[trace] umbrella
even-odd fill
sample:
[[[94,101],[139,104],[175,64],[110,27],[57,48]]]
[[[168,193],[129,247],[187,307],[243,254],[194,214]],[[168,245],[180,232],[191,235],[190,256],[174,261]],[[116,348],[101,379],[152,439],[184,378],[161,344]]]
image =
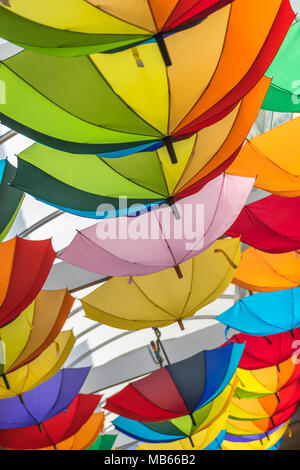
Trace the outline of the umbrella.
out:
[[[133,1],[127,1],[125,5],[121,0],[108,3],[102,0],[65,0],[61,1],[55,0],[45,4],[42,9],[38,9],[34,0],[28,0],[25,5],[19,0],[15,0],[8,2],[1,0],[0,23],[2,37],[21,46],[41,53],[53,55],[78,55],[90,52],[101,52],[134,46],[154,38],[164,52],[164,35],[179,31],[197,23],[214,12],[232,2],[232,0],[194,0],[190,1],[178,0],[161,3],[154,0],[137,4]]]
[[[21,428],[37,425],[42,433],[43,427],[42,423],[64,411],[76,397],[80,390],[89,372],[90,368],[78,368],[76,369],[63,369],[51,378],[30,391],[18,396],[0,400],[0,429]]]
[[[3,363],[0,366],[0,373],[6,381],[6,374],[11,372],[29,363],[47,348],[55,339],[61,330],[67,318],[75,299],[69,293],[66,289],[54,291],[41,291],[33,302],[12,322],[0,329],[0,337],[3,345],[5,345],[5,354]]]
[[[57,443],[65,440],[78,432],[91,416],[98,404],[101,397],[98,395],[85,395],[79,394],[64,411],[42,423],[43,432],[40,431],[37,425],[17,429],[13,428],[4,430],[0,429],[0,445],[10,449],[20,449],[24,450],[31,449],[37,449],[49,446],[55,447]]]
[[[240,153],[227,170],[229,174],[252,177],[256,177],[255,186],[279,196],[288,197],[293,197],[300,196],[300,179],[299,146],[295,135],[299,135],[300,129],[300,117],[287,122],[267,132],[249,140],[244,146]],[[292,202],[290,200],[287,204]]]
[[[297,288],[265,293],[259,293],[240,300],[230,308],[216,318],[217,320],[224,324],[241,332],[256,336],[266,336],[293,330],[300,326],[300,311],[299,307],[300,293],[300,287]]]
[[[234,269],[240,260],[240,243],[238,238],[217,241],[203,253],[179,265],[176,272],[173,268],[146,276],[140,276],[132,278],[125,277],[113,278],[86,296],[81,300],[86,316],[91,319],[117,328],[133,330],[152,327],[161,327],[169,325],[177,321],[183,330],[183,320],[193,315],[200,309],[217,299],[226,289],[230,283],[234,274]]]
[[[270,433],[266,436],[258,439],[249,440],[242,442],[237,441],[234,439],[238,436],[233,436],[229,434],[226,435],[225,439],[222,444],[222,450],[276,450],[279,446],[286,431],[288,427],[289,422],[287,422],[274,432]]]
[[[227,235],[234,237],[240,236],[242,242],[246,243],[259,250],[271,253],[284,253],[300,249],[300,224],[298,217],[300,206],[300,197],[288,198],[272,195],[247,205],[244,208],[229,230],[226,231]]]
[[[300,23],[296,22],[290,29],[277,55],[266,73],[268,77],[272,77],[272,83],[267,95],[263,104],[263,109],[280,112],[293,113],[293,112],[300,113],[300,89],[299,80],[300,48]]]
[[[52,247],[51,239],[38,241],[27,240],[17,237],[0,244],[0,262],[1,266],[0,287],[0,327],[4,326],[12,321],[27,307],[28,307],[37,295],[45,282],[54,261],[56,254]]]
[[[152,373],[146,377],[131,383],[114,395],[107,399],[105,409],[127,418],[143,421],[166,421],[189,414],[194,425],[193,413],[213,400],[220,394],[233,378],[244,347],[243,345],[231,344],[221,349],[203,351],[189,358],[164,367]]]
[[[242,257],[234,278],[232,283],[248,290],[259,292],[268,292],[277,290],[294,288],[300,286],[300,260],[299,256],[300,252],[295,251],[286,253],[272,254],[261,251],[251,247],[242,253]]]
[[[0,380],[0,398],[7,398],[22,394],[36,387],[56,374],[65,362],[73,347],[75,342],[75,338],[72,331],[62,331],[57,337],[54,342],[34,360],[6,375],[7,382],[10,388],[8,389],[6,383],[2,380]]]
[[[295,16],[287,0],[265,0],[264,5],[258,0],[251,1],[235,0],[232,5],[219,10],[201,23],[180,33],[167,36],[165,40],[173,65],[167,69],[156,44],[151,41],[138,47],[138,58],[133,55],[130,49],[113,54],[95,54],[77,57],[54,57],[23,51],[3,61],[1,66],[0,77],[6,84],[6,104],[0,104],[0,117],[3,124],[45,145],[69,152],[105,154],[114,157],[166,146],[171,160],[175,163],[177,159],[172,142],[184,139],[223,118],[235,109],[240,101],[261,79],[280,46]],[[241,42],[248,54],[242,54],[240,46]],[[119,70],[127,70],[122,74]],[[20,98],[23,106],[19,106]]]
[[[101,434],[96,440],[87,450],[91,451],[92,450],[111,450],[118,436],[118,435],[105,434]]]
[[[175,211],[180,215],[174,218],[172,211],[173,207],[164,207],[144,213],[137,218],[104,219],[96,224],[78,232],[72,242],[59,257],[66,262],[97,274],[115,276],[133,275],[138,276],[149,274],[176,266],[206,250],[227,230],[240,212],[251,190],[253,183],[253,179],[238,179],[222,175],[209,183],[197,194],[187,197],[175,204]]]
[[[108,207],[107,211],[115,215],[127,214],[126,209],[134,204],[154,205],[162,201],[178,200],[184,196],[197,192],[210,180],[220,175],[232,162],[248,133],[261,105],[262,96],[265,92],[268,80],[264,77],[256,86],[229,115],[187,139],[175,142],[173,146],[178,160],[177,166],[172,164],[165,148],[133,154],[119,159],[106,158],[95,155],[77,155],[53,149],[37,143],[29,147],[19,155],[17,173],[12,185],[56,207],[78,215],[90,217],[101,217],[99,207],[102,204],[112,205],[114,209]],[[125,210],[119,207],[120,198],[127,198]]]
[[[261,432],[255,435],[254,434],[250,435],[232,435],[227,433],[226,436],[225,440],[231,442],[243,443],[247,443],[253,441],[260,441],[265,438],[265,437],[270,438],[270,436],[278,431],[283,430],[283,428],[287,429],[290,422],[286,422],[273,429],[269,432],[267,433]]]
[[[5,238],[11,227],[16,217],[22,203],[24,195],[23,192],[17,189],[10,186],[10,184],[16,173],[15,168],[6,160],[0,160],[0,242]]]

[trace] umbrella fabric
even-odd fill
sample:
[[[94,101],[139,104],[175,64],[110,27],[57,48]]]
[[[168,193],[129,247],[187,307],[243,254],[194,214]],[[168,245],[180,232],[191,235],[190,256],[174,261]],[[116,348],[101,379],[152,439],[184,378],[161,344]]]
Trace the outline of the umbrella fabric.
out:
[[[209,183],[197,194],[187,197],[176,203],[176,210],[180,216],[177,220],[172,213],[173,208],[165,207],[141,214],[137,219],[131,218],[106,219],[77,233],[72,242],[60,256],[64,261],[81,268],[102,275],[117,276],[132,275],[139,276],[149,274],[178,265],[202,252],[211,246],[228,228],[239,214],[251,190],[253,183],[252,179],[239,179],[222,175]]]
[[[235,267],[240,259],[240,244],[239,239],[229,239],[227,240],[219,240],[204,252],[178,266],[177,271],[173,268],[146,276],[140,276],[132,278],[125,277],[113,278],[86,296],[81,300],[86,316],[91,319],[117,328],[134,330],[143,328],[167,326],[177,321],[183,330],[182,321],[196,313],[202,308],[215,300],[226,290],[234,275]],[[180,278],[178,274],[178,268],[180,272]]]
[[[275,112],[300,113],[300,85],[299,81],[300,65],[300,23],[296,22],[290,29],[277,55],[266,73],[267,76],[272,77],[272,83],[262,107],[267,110]]]
[[[251,247],[242,253],[242,257],[234,278],[232,283],[248,290],[259,292],[266,292],[294,288],[300,286],[300,252],[295,251],[286,253],[272,254],[261,251]]]
[[[19,154],[17,174],[12,184],[43,201],[78,215],[90,217],[101,217],[99,208],[100,204],[111,204],[114,209],[107,207],[112,216],[127,214],[126,210],[119,208],[119,198],[127,197],[127,206],[138,204],[153,205],[171,198],[178,200],[183,196],[197,192],[212,179],[217,177],[229,166],[245,139],[257,114],[269,81],[264,77],[231,113],[216,123],[200,131],[190,138],[172,144],[178,160],[178,165],[173,165],[165,147],[153,151],[141,152],[118,159],[106,158],[95,155],[80,155],[63,152],[36,143]],[[72,172],[68,171],[72,166]]]
[[[49,446],[54,446],[58,443],[67,439],[79,431],[82,426],[86,423],[93,413],[99,402],[101,397],[98,395],[86,395],[78,394],[65,411],[49,419],[42,424],[43,431],[41,433],[37,425],[16,429],[14,428],[10,429],[0,430],[0,445],[10,449],[20,449],[24,450],[31,449],[37,449]]]
[[[101,434],[96,440],[87,450],[91,451],[100,450],[111,450],[118,436],[118,435],[105,434]]]
[[[227,235],[234,237],[240,236],[242,242],[260,250],[270,253],[284,253],[300,249],[300,222],[298,216],[300,208],[300,197],[288,198],[272,195],[245,206],[238,217],[229,230],[226,231]]]
[[[256,336],[266,336],[293,330],[300,326],[300,287],[293,289],[289,289],[272,292],[260,293],[242,299],[235,304],[233,306],[217,317],[217,320],[232,328],[244,333]]]
[[[261,79],[281,44],[295,16],[287,0],[265,0],[264,5],[258,0],[251,1],[235,0],[232,4],[212,14],[203,22],[178,34],[169,35],[165,40],[173,65],[167,69],[156,44],[152,42],[139,46],[138,55],[144,67],[138,67],[131,49],[113,54],[95,54],[77,57],[54,57],[23,51],[1,63],[0,78],[6,85],[7,104],[0,104],[0,117],[3,124],[47,146],[74,153],[93,153],[116,157],[146,150],[153,150],[165,144],[172,161],[176,163],[176,156],[171,142],[189,137],[201,129],[214,123],[232,112],[239,102]],[[242,42],[247,53],[242,55],[240,47]],[[120,70],[126,70],[126,75],[120,74]],[[23,106],[18,106],[21,98]]]
[[[289,422],[286,422],[271,430],[270,432],[266,433],[262,432],[258,434],[254,435],[243,435],[245,436],[237,435],[232,435],[227,433],[226,436],[225,440],[231,442],[243,443],[247,443],[253,441],[261,440],[266,437],[270,436],[274,433],[278,431],[288,427]]]
[[[16,217],[22,203],[24,196],[23,192],[15,188],[10,185],[16,174],[16,169],[6,160],[0,160],[0,242],[5,238],[11,227]]]
[[[56,254],[52,247],[51,239],[38,241],[27,240],[17,237],[0,244],[0,262],[1,266],[0,283],[0,328],[14,320],[24,309],[30,305],[41,289],[46,280],[55,258]]]
[[[13,0],[7,3],[2,0],[0,12],[0,24],[2,37],[21,46],[41,53],[53,55],[76,55],[92,52],[114,51],[116,49],[131,47],[153,38],[160,44],[164,34],[169,34],[190,26],[198,22],[219,9],[232,2],[232,0],[195,0],[187,1],[181,0],[158,2],[156,0],[142,1],[137,4],[131,0],[125,3],[121,0],[108,3],[102,0],[55,0],[47,2],[40,6],[33,0],[27,0],[25,6],[23,0]]]
[[[41,432],[43,428],[42,423],[64,411],[76,397],[80,390],[89,372],[90,368],[78,368],[76,369],[62,369],[50,379],[31,390],[19,396],[0,400],[0,429],[21,428],[37,425],[39,425]]]
[[[34,360],[29,363],[6,375],[6,379],[10,388],[8,389],[4,380],[0,376],[0,398],[7,398],[22,394],[36,387],[56,374],[65,362],[73,347],[75,342],[75,338],[72,331],[62,331],[57,337],[54,342]]]
[[[191,414],[216,398],[230,382],[234,375],[243,350],[243,345],[231,344],[221,349],[203,351],[185,360],[166,366],[139,380],[131,383],[119,392],[107,399],[105,409],[127,418],[142,421],[164,421]]]
[[[300,176],[299,147],[297,139],[293,138],[300,133],[300,117],[287,122],[267,132],[249,140],[244,146],[240,153],[227,170],[229,174],[252,177],[256,177],[255,186],[259,188],[270,192],[279,196],[288,197],[293,197],[300,196]]]
[[[247,442],[237,442],[230,439],[231,437],[228,433],[225,439],[222,444],[222,450],[276,450],[274,447],[278,448],[285,433],[288,427],[289,422],[287,422],[279,429],[258,440],[251,440]]]

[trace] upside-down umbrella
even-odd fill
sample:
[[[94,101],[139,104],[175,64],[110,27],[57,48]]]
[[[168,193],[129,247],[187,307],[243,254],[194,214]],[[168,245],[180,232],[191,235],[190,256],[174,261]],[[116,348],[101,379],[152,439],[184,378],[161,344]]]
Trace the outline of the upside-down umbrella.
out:
[[[251,139],[246,143],[240,153],[227,170],[229,174],[252,177],[256,177],[255,186],[259,188],[270,192],[279,196],[296,198],[295,197],[300,195],[300,173],[299,146],[295,135],[299,135],[300,129],[300,117],[287,122],[265,133]]]
[[[257,439],[257,436],[245,436],[244,440],[240,440],[240,436],[231,435],[227,433],[226,437],[222,444],[222,450],[276,450],[279,446],[284,435],[289,425],[289,421],[278,429],[273,432],[268,433],[268,435],[260,435]],[[248,437],[248,439],[245,438]]]
[[[55,447],[57,443],[65,440],[79,431],[82,426],[86,423],[93,413],[99,402],[101,397],[98,395],[87,395],[79,394],[64,411],[42,423],[42,433],[37,425],[22,428],[0,429],[0,445],[10,449],[37,449],[49,446]]]
[[[217,299],[226,289],[231,281],[240,258],[240,244],[239,239],[227,239],[217,241],[203,253],[179,265],[176,272],[173,268],[145,276],[138,276],[133,278],[123,277],[116,277],[109,280],[81,300],[86,316],[91,319],[116,328],[133,330],[152,327],[162,327],[177,322],[183,330],[183,320],[193,315],[200,309]]]
[[[14,167],[6,160],[0,160],[0,242],[5,238],[11,227],[17,215],[19,209],[22,203],[24,195],[23,192],[15,188],[11,187],[11,181],[14,179],[16,171]]]
[[[11,372],[29,363],[45,350],[55,339],[61,330],[69,314],[75,299],[69,293],[65,288],[61,290],[45,291],[41,291],[33,302],[12,322],[0,329],[0,336],[4,352],[4,356],[0,366],[0,374],[6,381],[6,374]],[[8,381],[6,386],[10,387]]]
[[[107,399],[105,408],[121,416],[139,421],[164,421],[189,415],[194,425],[193,413],[216,398],[231,381],[236,371],[244,346],[235,344],[231,344],[223,348],[201,352],[189,358],[164,367],[152,373],[146,377],[131,383],[114,395]]]
[[[1,62],[0,77],[6,84],[6,104],[0,103],[0,117],[3,124],[45,145],[73,153],[88,154],[95,153],[115,157],[146,150],[154,150],[165,144],[172,162],[178,161],[171,142],[184,139],[223,118],[235,109],[240,101],[261,79],[280,46],[295,16],[287,0],[266,0],[263,4],[258,0],[251,1],[237,0],[214,13],[201,23],[178,34],[168,35],[165,40],[173,65],[167,68],[155,43],[149,42],[138,47],[138,58],[129,49],[115,54],[95,54],[77,57],[54,57],[23,51]],[[241,52],[240,43],[247,52]],[[23,106],[19,106],[21,98]]]
[[[111,434],[101,434],[96,440],[87,450],[94,450],[92,451],[101,450],[111,450],[118,436],[119,435]]]
[[[61,332],[48,348],[39,355],[36,359],[6,375],[6,379],[10,388],[8,389],[6,384],[1,378],[0,383],[0,398],[7,398],[22,394],[36,387],[45,381],[49,379],[58,372],[66,360],[72,349],[76,339],[70,330]]]
[[[260,250],[271,253],[284,253],[300,249],[300,222],[298,216],[300,208],[300,197],[288,198],[272,195],[252,203],[245,206],[238,217],[229,230],[226,231],[227,235],[234,237],[240,236],[242,242]]]
[[[286,253],[272,254],[261,251],[251,247],[242,253],[241,260],[232,283],[248,290],[259,292],[268,292],[277,290],[294,288],[300,286],[300,252],[295,251]]]
[[[121,217],[117,219],[105,219],[77,233],[72,242],[60,256],[65,262],[102,275],[118,276],[131,275],[139,276],[152,273],[178,265],[209,248],[218,238],[222,236],[239,214],[252,188],[253,180],[221,175],[209,183],[197,194],[187,197],[176,203],[177,219],[173,214],[174,207],[166,206],[144,213],[137,218],[131,218]]]
[[[21,428],[37,425],[42,433],[43,427],[42,423],[64,411],[76,397],[80,390],[89,372],[90,368],[76,368],[74,369],[63,369],[51,378],[30,391],[18,396],[0,400],[0,429]]]
[[[299,79],[300,65],[300,23],[296,22],[290,29],[277,55],[266,73],[267,76],[272,77],[272,83],[264,102],[262,108],[268,110],[275,112],[300,113],[300,84]]]
[[[48,275],[54,261],[56,254],[52,247],[51,239],[34,241],[16,237],[8,241],[0,244],[0,262],[1,266],[0,283],[0,328],[14,320],[24,309],[30,305],[41,289]]]
[[[293,330],[300,326],[300,287],[293,289],[289,289],[272,292],[260,293],[244,298],[237,302],[233,306],[217,317],[217,320],[224,324],[241,332],[256,336],[266,336]]]
[[[267,79],[263,78],[235,110],[218,122],[200,131],[192,137],[174,143],[174,148],[179,164],[173,165],[165,148],[143,152],[115,159],[102,157],[95,155],[81,155],[68,153],[48,147],[36,143],[19,154],[17,173],[12,185],[54,206],[78,215],[92,217],[101,217],[99,204],[111,204],[115,210],[112,215],[126,214],[126,209],[119,208],[120,198],[127,198],[127,207],[136,204],[154,205],[161,201],[176,200],[199,191],[210,180],[220,175],[232,162],[247,135],[256,116],[267,85]],[[72,166],[72,172],[68,171]]]
[[[78,55],[93,52],[112,51],[123,48],[129,48],[154,38],[164,54],[164,36],[182,30],[199,22],[212,13],[232,2],[234,0],[194,0],[188,1],[180,0],[159,2],[153,0],[136,3],[132,0],[124,2],[119,0],[107,3],[103,0],[54,0],[43,5],[40,9],[34,0],[27,0],[25,5],[21,0],[0,1],[0,25],[2,37],[21,46],[41,53],[53,55]]]

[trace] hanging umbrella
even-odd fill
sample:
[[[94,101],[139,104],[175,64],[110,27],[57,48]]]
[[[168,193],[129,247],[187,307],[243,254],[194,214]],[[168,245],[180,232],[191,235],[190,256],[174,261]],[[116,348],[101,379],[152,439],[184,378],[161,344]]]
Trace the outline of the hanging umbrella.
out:
[[[164,53],[164,36],[196,24],[212,13],[232,2],[232,0],[194,0],[190,1],[178,0],[161,3],[154,0],[137,4],[132,0],[125,3],[120,0],[108,3],[102,0],[62,0],[54,0],[38,8],[34,0],[28,0],[25,5],[21,0],[15,0],[8,2],[1,0],[0,17],[0,24],[2,37],[21,46],[41,53],[53,55],[78,55],[90,52],[101,52],[133,47],[153,38]]]
[[[126,206],[130,207],[134,204],[154,205],[162,201],[176,200],[196,192],[212,179],[218,176],[229,166],[245,139],[258,112],[267,84],[264,77],[253,90],[245,97],[240,105],[226,117],[185,140],[175,142],[173,146],[178,160],[178,165],[171,164],[167,151],[164,147],[153,151],[142,152],[119,159],[106,158],[95,155],[80,155],[67,153],[38,144],[34,144],[19,154],[17,174],[12,184],[30,194],[59,208],[78,215],[90,217],[101,217],[99,209],[100,204],[111,204],[116,211],[113,215],[127,214],[126,208],[119,208],[120,198],[127,197]]]
[[[232,283],[248,290],[259,292],[267,292],[284,289],[288,289],[300,286],[300,252],[295,251],[287,253],[274,254],[270,254],[250,247],[242,253],[242,257],[234,278]]]
[[[0,398],[7,398],[22,394],[36,387],[56,374],[65,362],[73,347],[75,342],[75,338],[72,331],[62,331],[57,337],[54,342],[34,360],[6,375],[6,382],[0,378]],[[3,344],[1,343],[1,353],[3,352],[2,348]],[[9,388],[7,388],[7,384],[9,384]]]
[[[244,298],[239,301],[226,311],[217,317],[217,320],[224,324],[241,332],[256,336],[266,336],[293,330],[300,326],[300,311],[299,307],[300,295],[300,287],[293,289],[288,289],[274,292],[260,293]]]
[[[174,217],[172,212],[174,207],[164,207],[144,213],[137,218],[120,218],[101,221],[77,233],[70,245],[59,257],[66,262],[97,274],[115,276],[133,275],[138,276],[152,273],[178,265],[204,251],[210,247],[218,238],[222,236],[239,214],[252,188],[253,179],[239,179],[222,175],[209,183],[198,193],[176,203]]]
[[[274,432],[270,433],[266,436],[261,436],[261,438],[242,441],[240,442],[234,439],[239,436],[227,434],[225,439],[222,444],[222,450],[276,450],[279,446],[286,431],[289,425],[289,421],[282,426]],[[255,435],[251,437],[256,437]]]
[[[62,369],[50,379],[31,390],[21,395],[14,397],[0,400],[0,429],[21,428],[37,425],[42,433],[43,427],[42,423],[64,411],[76,397],[80,390],[89,372],[90,368],[78,368],[76,369]]]
[[[179,265],[176,270],[172,268],[150,275],[131,278],[125,277],[113,278],[86,296],[81,300],[86,316],[93,320],[116,328],[133,330],[152,327],[161,327],[169,325],[177,321],[183,330],[183,320],[193,315],[202,308],[217,299],[226,289],[230,283],[234,274],[234,270],[240,259],[240,244],[239,239],[218,240],[203,253]]]
[[[165,144],[173,164],[177,159],[172,143],[189,137],[201,129],[218,121],[237,108],[239,102],[261,79],[281,44],[295,16],[292,11],[288,0],[265,0],[264,5],[258,0],[251,1],[235,0],[232,5],[219,10],[201,23],[178,34],[169,35],[164,40],[173,64],[167,69],[155,42],[139,45],[137,58],[130,49],[113,54],[95,54],[77,57],[54,57],[23,51],[3,61],[1,66],[0,77],[6,84],[6,104],[0,104],[0,117],[3,124],[41,143],[67,152],[121,156],[145,150],[155,150]],[[247,54],[242,55],[240,46],[241,42]],[[120,70],[126,70],[126,74],[120,74]],[[23,106],[19,106],[21,98]]]
[[[254,435],[255,434],[249,435],[232,435],[227,433],[225,439],[226,441],[240,443],[247,443],[253,441],[261,441],[265,438],[269,438],[275,433],[279,431],[283,432],[283,428],[286,430],[288,427],[289,423],[288,421],[284,423],[283,423],[277,427],[266,433],[262,432],[259,433]]]
[[[11,187],[10,183],[15,176],[16,172],[15,168],[6,160],[0,160],[0,242],[5,238],[9,231],[14,221],[21,206],[24,196],[23,192],[15,188]]]
[[[97,439],[87,450],[111,450],[118,436],[118,435],[105,434],[101,434]]]
[[[189,414],[194,421],[193,413],[213,400],[220,394],[233,378],[244,347],[243,345],[231,344],[221,349],[203,351],[185,360],[164,367],[152,373],[146,377],[131,383],[119,392],[107,399],[105,409],[127,418],[143,421],[166,421]]]
[[[27,240],[17,237],[0,244],[0,262],[1,266],[0,287],[0,327],[4,326],[12,321],[27,307],[28,307],[37,295],[45,282],[54,261],[56,254],[52,247],[51,239],[38,241]]]
[[[300,117],[287,122],[267,132],[249,140],[244,146],[240,153],[227,170],[229,174],[252,177],[256,177],[255,186],[279,196],[296,198],[295,197],[300,195],[300,177],[299,146],[295,135],[299,135],[300,129]],[[287,204],[292,202],[288,200]]]
[[[272,77],[272,83],[262,107],[267,110],[275,112],[300,113],[300,89],[299,78],[300,66],[300,23],[296,22],[290,29],[277,55],[266,73],[268,77]]]
[[[55,447],[57,443],[65,440],[78,432],[91,416],[98,404],[101,397],[98,395],[86,395],[78,394],[66,410],[42,423],[42,433],[36,425],[18,429],[12,428],[10,429],[0,430],[0,445],[10,449],[37,449],[49,446]]]

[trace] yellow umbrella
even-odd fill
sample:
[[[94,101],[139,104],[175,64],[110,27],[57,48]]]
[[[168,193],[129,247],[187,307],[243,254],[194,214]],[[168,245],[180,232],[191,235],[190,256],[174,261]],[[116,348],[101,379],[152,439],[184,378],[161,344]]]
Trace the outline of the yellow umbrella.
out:
[[[289,425],[289,421],[284,425],[274,432],[263,438],[259,440],[255,440],[247,442],[238,442],[230,441],[225,439],[221,445],[222,450],[267,450],[274,446],[284,435]]]

